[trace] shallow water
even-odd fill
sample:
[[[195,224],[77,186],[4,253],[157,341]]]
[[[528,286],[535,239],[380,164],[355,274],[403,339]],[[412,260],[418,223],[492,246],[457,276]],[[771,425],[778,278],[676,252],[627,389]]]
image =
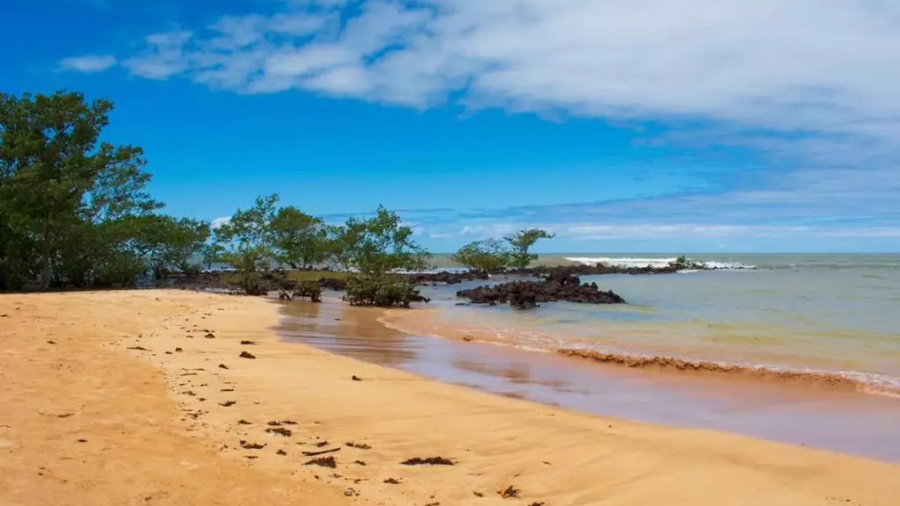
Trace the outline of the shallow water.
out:
[[[900,409],[896,400],[872,395],[729,378],[726,382],[706,376],[676,375],[624,368],[599,367],[591,363],[547,353],[538,353],[512,347],[409,335],[383,326],[379,321],[380,311],[348,307],[334,301],[321,304],[298,302],[283,304],[284,319],[278,330],[286,341],[306,343],[329,351],[382,365],[406,370],[442,381],[491,392],[603,415],[655,423],[720,430],[773,440],[810,446],[885,460],[900,462],[900,439],[896,436],[900,421]]]
[[[480,340],[495,341],[531,349],[552,350],[563,348],[648,357],[664,357],[696,362],[700,361],[771,371],[830,373],[855,381],[859,389],[882,395],[900,395],[900,255],[776,255],[700,256],[696,259],[722,265],[754,265],[756,270],[723,270],[648,276],[619,275],[583,277],[583,282],[595,282],[603,289],[611,289],[629,301],[627,305],[591,306],[562,303],[545,304],[536,310],[523,312],[504,307],[458,307],[455,291],[478,282],[448,287],[431,287],[427,291],[439,311],[434,315],[426,333],[439,335],[463,331]],[[639,261],[653,262],[652,255],[634,255],[618,261],[623,264],[640,265]],[[590,255],[609,261],[610,255]]]

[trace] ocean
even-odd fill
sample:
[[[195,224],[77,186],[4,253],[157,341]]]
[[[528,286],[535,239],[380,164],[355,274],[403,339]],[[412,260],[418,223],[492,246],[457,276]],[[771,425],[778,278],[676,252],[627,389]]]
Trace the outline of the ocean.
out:
[[[632,367],[665,367],[673,358],[682,369],[702,368],[711,372],[755,374],[820,384],[831,382],[880,395],[900,395],[900,255],[785,255],[694,255],[690,258],[718,269],[663,275],[612,275],[583,277],[582,282],[595,282],[604,290],[610,289],[626,299],[627,305],[582,305],[563,302],[548,303],[532,311],[518,311],[506,306],[487,307],[459,306],[455,291],[483,283],[478,281],[452,286],[430,287],[425,291],[438,311],[432,313],[429,334],[465,334],[470,338],[540,351],[577,350],[602,355],[601,359],[613,363],[621,359]],[[566,262],[603,263],[632,266],[663,265],[674,259],[671,255],[561,254],[542,259],[552,264]],[[497,283],[521,278],[500,276],[490,281]]]

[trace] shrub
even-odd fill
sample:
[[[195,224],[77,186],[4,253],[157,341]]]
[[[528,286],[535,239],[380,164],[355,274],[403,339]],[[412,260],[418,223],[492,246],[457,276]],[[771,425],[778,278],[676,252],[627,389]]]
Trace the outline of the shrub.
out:
[[[317,281],[301,281],[293,292],[293,297],[308,297],[313,302],[321,302],[321,295],[322,291],[321,287]]]
[[[706,269],[705,264],[688,259],[684,254],[673,261],[669,263],[669,267],[678,270],[702,270]]]
[[[451,256],[452,260],[465,266],[473,270],[488,273],[499,272],[505,269],[510,258],[510,253],[502,242],[492,239],[483,240],[470,243],[462,247],[458,252]]]
[[[412,302],[429,301],[422,297],[415,284],[407,280],[394,277],[376,278],[360,277],[349,279],[347,285],[347,293],[344,300],[355,306],[367,306],[390,307],[395,306],[408,308]]]

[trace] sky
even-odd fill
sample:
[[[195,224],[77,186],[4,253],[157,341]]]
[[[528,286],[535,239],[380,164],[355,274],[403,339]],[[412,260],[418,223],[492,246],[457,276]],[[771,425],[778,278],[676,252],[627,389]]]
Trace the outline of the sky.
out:
[[[0,18],[1,49],[0,92],[82,91],[91,99],[107,97],[117,104],[103,139],[144,147],[154,178],[151,189],[173,215],[218,220],[251,203],[257,195],[278,193],[284,203],[335,222],[372,212],[380,204],[399,212],[421,243],[436,252],[451,252],[466,243],[537,225],[557,234],[537,250],[547,252],[899,252],[900,244],[900,3],[893,0],[348,0],[30,0],[6,5]]]

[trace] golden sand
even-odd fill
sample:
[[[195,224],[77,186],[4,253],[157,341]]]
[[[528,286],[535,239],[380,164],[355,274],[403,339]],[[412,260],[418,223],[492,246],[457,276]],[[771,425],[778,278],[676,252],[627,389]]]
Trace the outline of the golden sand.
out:
[[[851,504],[871,506],[900,504],[900,466],[825,452],[708,431],[669,428],[602,418],[433,382],[411,374],[329,354],[303,345],[281,343],[271,329],[278,321],[278,305],[265,300],[173,291],[125,291],[119,292],[0,296],[0,505],[241,505],[318,504],[462,505],[469,504],[747,505],[786,506]],[[453,466],[405,466],[405,459],[439,457],[451,459]],[[318,456],[335,458],[336,468],[303,465]],[[512,486],[520,497],[504,499],[497,491]],[[243,351],[256,358],[240,358]]]

